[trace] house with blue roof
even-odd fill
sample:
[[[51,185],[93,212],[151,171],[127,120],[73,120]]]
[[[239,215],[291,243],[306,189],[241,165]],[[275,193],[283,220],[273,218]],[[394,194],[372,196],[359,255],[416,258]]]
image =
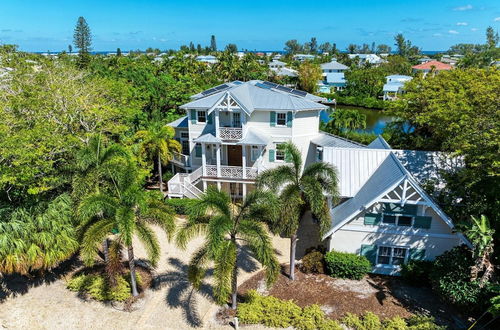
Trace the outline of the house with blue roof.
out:
[[[383,87],[383,100],[393,100],[397,99],[398,95],[404,92],[404,84],[409,81],[412,80],[412,76],[400,75],[390,75],[386,77],[386,83]]]
[[[258,174],[267,169],[288,163],[287,157],[277,146],[288,141],[292,142],[301,150],[304,166],[317,162],[325,162],[333,165],[338,171],[341,202],[336,204],[330,203],[331,227],[323,236],[316,239],[298,236],[307,247],[323,245],[328,249],[365,255],[373,265],[372,271],[376,273],[397,275],[402,264],[412,259],[432,259],[457,245],[470,243],[455,230],[453,222],[424,190],[421,185],[431,180],[438,189],[444,182],[441,177],[442,171],[452,171],[461,166],[460,160],[448,158],[444,153],[393,149],[382,137],[378,137],[368,146],[319,131],[320,112],[328,107],[319,102],[324,100],[309,93],[269,82],[256,80],[247,82],[234,81],[217,86],[192,96],[191,101],[181,106],[186,112],[185,116],[169,124],[176,132],[176,137],[182,144],[182,154],[175,154],[171,162],[176,174],[168,183],[168,198],[199,198],[209,186],[214,186],[230,195],[233,199],[240,199],[255,188],[255,180]],[[308,212],[302,220],[301,225],[319,226]]]

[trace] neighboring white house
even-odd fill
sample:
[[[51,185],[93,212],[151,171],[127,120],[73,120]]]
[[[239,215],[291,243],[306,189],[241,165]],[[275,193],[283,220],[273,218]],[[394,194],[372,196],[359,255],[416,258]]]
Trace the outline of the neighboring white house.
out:
[[[318,82],[319,92],[326,93],[340,91],[344,90],[347,83],[345,79],[344,72],[349,69],[349,67],[336,61],[334,58],[331,62],[321,64],[323,80]]]
[[[379,56],[375,54],[348,54],[349,58],[352,59],[358,58],[359,62],[358,64],[361,65],[367,63],[376,66],[386,62],[386,61]]]
[[[296,54],[293,56],[293,60],[295,60],[301,62],[308,60],[313,60],[317,57],[315,55],[307,54]]]
[[[430,259],[459,244],[468,243],[462,235],[456,233],[450,219],[422,189],[420,185],[431,178],[438,188],[441,183],[438,169],[453,170],[455,164],[441,154],[434,152],[393,150],[381,136],[367,146],[319,131],[320,112],[328,108],[320,103],[320,97],[269,82],[259,81],[240,82],[235,80],[192,96],[192,101],[181,106],[188,115],[168,124],[176,129],[176,137],[182,144],[183,154],[176,154],[172,161],[178,173],[168,182],[169,197],[183,197],[198,198],[212,184],[235,198],[241,198],[255,188],[255,177],[264,170],[287,163],[287,155],[276,147],[283,142],[292,141],[301,151],[305,166],[321,161],[334,165],[338,169],[340,193],[343,202],[331,208],[332,222],[330,230],[322,237],[323,244],[330,249],[365,255],[374,264],[373,272],[396,275],[400,264],[412,258]]]
[[[269,69],[273,72],[278,76],[285,77],[294,77],[292,78],[298,77],[298,73],[297,70],[296,70],[286,67],[286,63],[278,60],[273,59],[272,61],[268,63]]]
[[[400,93],[404,92],[404,84],[408,81],[412,80],[412,76],[400,75],[390,75],[386,77],[386,83],[383,87],[383,100],[395,100]]]
[[[278,60],[274,60],[274,59],[268,63],[268,67],[271,69],[275,69],[282,68],[286,66],[286,63]]]

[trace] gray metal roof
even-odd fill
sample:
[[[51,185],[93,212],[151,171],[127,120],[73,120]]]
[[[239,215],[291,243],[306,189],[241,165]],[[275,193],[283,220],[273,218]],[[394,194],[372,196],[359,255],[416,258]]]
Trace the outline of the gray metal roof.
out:
[[[345,77],[343,72],[336,72],[334,73],[326,73],[326,79],[327,83],[346,83]]]
[[[404,83],[396,82],[392,82],[384,84],[383,88],[383,92],[398,92],[404,85]]]
[[[271,71],[275,72],[277,76],[285,76],[294,77],[298,77],[298,75],[297,71],[286,67],[280,67],[278,68],[270,68]]]
[[[266,146],[269,142],[270,141],[263,133],[259,132],[255,129],[251,128],[249,128],[244,138],[237,143],[237,144],[246,145],[262,145]]]
[[[312,143],[323,147],[348,148],[366,148],[366,146],[364,145],[347,139],[324,132],[320,132],[315,138],[311,140]]]
[[[349,69],[349,67],[343,64],[336,61],[332,61],[330,62],[321,64],[321,69],[324,70],[345,70]]]
[[[334,228],[354,214],[360,212],[369,207],[371,202],[390,188],[405,178],[406,174],[393,154],[389,153],[385,160],[381,163],[377,169],[360,189],[355,196],[336,207],[332,211],[332,228]]]
[[[218,144],[222,142],[221,140],[210,133],[207,133],[193,140],[195,141],[193,142],[202,143]]]
[[[378,135],[376,139],[371,142],[367,147],[367,148],[372,149],[392,149],[391,147],[381,135]]]
[[[178,119],[173,121],[173,122],[166,124],[174,128],[187,128],[188,126],[188,118],[189,117],[185,116]]]
[[[209,109],[213,107],[224,97],[228,95],[232,98],[249,114],[256,110],[270,111],[275,110],[302,111],[300,110],[318,110],[327,109],[327,106],[317,103],[323,99],[319,97],[309,94],[302,96],[294,94],[288,91],[279,90],[278,88],[271,87],[264,85],[262,81],[255,80],[247,82],[235,84],[236,83],[228,83],[226,89],[203,97],[203,93],[197,94],[198,98],[180,107],[184,109]],[[286,89],[282,85],[280,88]]]

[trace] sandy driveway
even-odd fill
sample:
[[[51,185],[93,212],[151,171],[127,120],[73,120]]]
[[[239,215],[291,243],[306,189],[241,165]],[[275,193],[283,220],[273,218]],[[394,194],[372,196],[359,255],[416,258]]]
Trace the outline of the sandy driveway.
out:
[[[156,230],[161,242],[162,256],[156,271],[162,284],[159,290],[149,290],[140,309],[132,312],[123,312],[95,301],[85,301],[79,298],[76,294],[65,289],[65,279],[59,279],[52,283],[29,288],[26,293],[20,294],[16,297],[9,297],[0,303],[0,329],[160,329],[184,329],[194,327],[202,327],[207,329],[222,328],[213,321],[217,307],[208,295],[192,291],[186,280],[185,271],[191,255],[202,243],[201,237],[192,241],[186,251],[181,251],[173,244],[167,242],[166,236],[162,231]],[[244,269],[240,274],[239,279],[240,284],[260,269],[249,257],[241,261]],[[274,237],[274,245],[280,254],[279,258],[280,262],[288,262],[288,240]],[[136,242],[136,257],[146,257],[142,247]],[[202,291],[209,292],[211,279],[207,279]]]

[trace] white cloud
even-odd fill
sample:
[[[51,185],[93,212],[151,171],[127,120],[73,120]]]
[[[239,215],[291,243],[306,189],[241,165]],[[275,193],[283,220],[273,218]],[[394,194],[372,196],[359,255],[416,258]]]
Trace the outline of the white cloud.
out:
[[[467,5],[461,6],[453,8],[454,11],[465,11],[470,10],[474,7],[473,6],[469,4]]]
[[[496,22],[500,21],[500,17],[495,17],[497,18],[494,18],[495,23]]]
[[[470,30],[473,32],[478,31],[478,28],[471,28]]]
[[[466,26],[469,24],[466,22],[457,22],[456,25],[459,26]]]
[[[451,34],[459,34],[459,32],[455,30],[449,30],[448,33]]]

